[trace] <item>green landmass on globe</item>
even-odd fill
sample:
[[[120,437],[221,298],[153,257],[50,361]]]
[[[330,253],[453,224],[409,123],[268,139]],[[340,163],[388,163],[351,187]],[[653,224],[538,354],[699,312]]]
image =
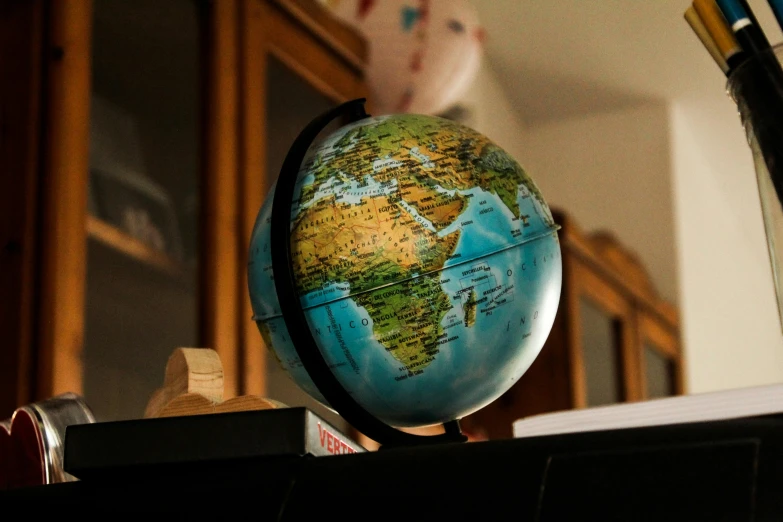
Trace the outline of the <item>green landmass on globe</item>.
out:
[[[320,200],[299,214],[292,230],[292,242],[297,245],[293,260],[300,293],[308,293],[330,282],[347,282],[356,293],[372,289],[389,282],[406,280],[414,275],[441,269],[459,241],[460,229],[442,238],[418,223],[409,208],[428,220],[438,232],[459,218],[466,206],[467,197],[437,190],[466,189],[477,186],[497,195],[518,219],[520,212],[517,202],[518,185],[522,184],[544,204],[543,197],[521,167],[485,137],[445,120],[434,122],[430,117],[412,116],[387,126],[361,127],[345,133],[330,153],[315,157],[309,170],[315,179],[302,190],[300,204],[305,205],[313,199],[317,188],[337,176],[362,183],[367,176],[381,184],[395,179],[401,190],[394,196],[369,194],[359,205],[341,204],[336,196]],[[426,278],[406,288],[405,297],[386,302],[383,290],[358,295],[357,299],[373,320],[376,338],[397,360],[408,368],[424,369],[437,352],[437,341],[444,334],[440,322],[450,306],[440,285]],[[382,169],[373,168],[377,158],[382,158]],[[418,327],[421,317],[427,318],[426,327]],[[464,321],[469,327],[476,322],[474,318]]]

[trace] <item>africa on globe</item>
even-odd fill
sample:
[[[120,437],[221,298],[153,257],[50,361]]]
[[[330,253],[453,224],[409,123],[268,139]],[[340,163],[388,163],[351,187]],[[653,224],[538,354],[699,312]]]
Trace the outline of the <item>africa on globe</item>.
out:
[[[299,172],[291,215],[291,258],[298,296],[317,346],[340,384],[368,412],[393,427],[425,426],[459,419],[487,405],[508,390],[532,364],[550,332],[558,306],[561,287],[561,258],[555,223],[547,205],[532,179],[512,157],[477,131],[438,117],[407,114],[366,118],[343,127],[311,147]],[[248,277],[254,318],[268,348],[298,385],[321,402],[326,403],[303,366],[290,339],[275,290],[270,243],[272,198],[270,193],[258,216],[251,238]]]

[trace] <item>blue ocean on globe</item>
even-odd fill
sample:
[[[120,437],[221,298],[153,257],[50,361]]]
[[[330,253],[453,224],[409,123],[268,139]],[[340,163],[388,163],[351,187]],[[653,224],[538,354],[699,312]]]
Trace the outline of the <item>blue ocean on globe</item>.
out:
[[[292,253],[301,304],[318,347],[341,384],[363,408],[388,424],[399,427],[425,426],[462,418],[495,400],[513,385],[533,363],[551,330],[560,298],[562,271],[557,229],[547,205],[533,181],[513,158],[483,135],[454,122],[430,116],[398,115],[370,118],[342,128],[312,147],[300,171],[291,218]],[[270,227],[272,192],[259,213],[251,240],[248,274],[253,315],[266,344],[295,382],[318,401],[325,402],[300,362],[279,309],[271,264]]]

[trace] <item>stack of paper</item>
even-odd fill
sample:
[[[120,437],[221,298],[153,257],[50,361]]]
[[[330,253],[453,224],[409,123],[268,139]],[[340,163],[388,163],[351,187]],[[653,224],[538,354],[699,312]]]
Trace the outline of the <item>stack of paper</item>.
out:
[[[629,403],[544,414],[521,419],[514,423],[514,436],[518,438],[557,434],[627,428],[730,419],[770,414],[783,413],[783,385],[772,385],[666,398],[633,403]]]

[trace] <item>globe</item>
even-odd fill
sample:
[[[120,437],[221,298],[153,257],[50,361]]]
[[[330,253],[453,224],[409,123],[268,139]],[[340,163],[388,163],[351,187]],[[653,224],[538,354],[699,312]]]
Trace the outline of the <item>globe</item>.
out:
[[[291,259],[298,299],[318,348],[342,387],[370,414],[394,427],[420,427],[459,419],[487,405],[508,390],[532,364],[551,330],[560,297],[562,271],[557,229],[545,200],[524,169],[506,152],[483,135],[455,122],[431,116],[407,114],[367,118],[341,128],[310,147],[298,175],[291,215]],[[292,379],[316,400],[326,402],[305,369],[290,338],[276,294],[270,244],[273,189],[259,212],[251,238],[248,271],[249,290],[255,321],[266,344]]]

